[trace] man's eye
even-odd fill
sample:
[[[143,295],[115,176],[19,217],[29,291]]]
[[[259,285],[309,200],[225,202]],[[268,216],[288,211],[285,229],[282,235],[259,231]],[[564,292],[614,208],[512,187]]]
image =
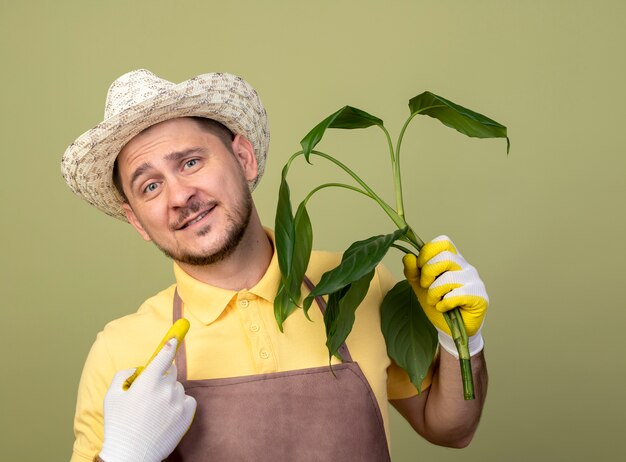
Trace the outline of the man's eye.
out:
[[[156,183],[150,183],[144,188],[144,192],[146,192],[146,193],[155,191],[158,187],[158,184]]]
[[[198,159],[191,159],[185,163],[185,168],[190,168],[196,165],[198,161]]]

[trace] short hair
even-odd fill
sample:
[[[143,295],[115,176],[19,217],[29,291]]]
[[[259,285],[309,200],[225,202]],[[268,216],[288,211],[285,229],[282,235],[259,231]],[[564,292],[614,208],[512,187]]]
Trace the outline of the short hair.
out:
[[[218,137],[225,147],[232,153],[232,148],[231,144],[235,137],[234,133],[223,124],[215,120],[203,117],[192,116],[188,118],[193,120],[205,131]],[[123,190],[117,159],[117,157],[114,163],[112,175],[113,183],[117,191],[123,199],[124,202],[128,203],[128,199]],[[139,134],[143,133],[151,127],[148,127]]]

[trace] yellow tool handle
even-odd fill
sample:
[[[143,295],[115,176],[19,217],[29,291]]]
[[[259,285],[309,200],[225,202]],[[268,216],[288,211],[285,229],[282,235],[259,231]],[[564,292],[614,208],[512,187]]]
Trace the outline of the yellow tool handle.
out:
[[[137,378],[156,356],[167,342],[173,338],[176,338],[177,342],[177,351],[189,329],[190,325],[188,320],[182,317],[173,324],[165,335],[145,366],[137,367],[135,371],[125,382],[123,386],[124,390],[128,390],[133,382]]]

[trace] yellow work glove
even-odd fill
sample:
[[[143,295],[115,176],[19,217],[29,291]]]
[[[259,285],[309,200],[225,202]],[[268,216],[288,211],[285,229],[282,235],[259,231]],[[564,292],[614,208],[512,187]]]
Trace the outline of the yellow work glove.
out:
[[[482,325],[489,301],[485,287],[475,268],[464,259],[448,236],[439,236],[423,246],[417,257],[412,254],[405,255],[403,259],[405,277],[413,289],[426,315],[439,332],[439,344],[448,352],[459,357],[448,326],[442,313],[455,308],[460,308],[469,340],[470,355],[474,355],[483,349],[484,344],[481,333]]]

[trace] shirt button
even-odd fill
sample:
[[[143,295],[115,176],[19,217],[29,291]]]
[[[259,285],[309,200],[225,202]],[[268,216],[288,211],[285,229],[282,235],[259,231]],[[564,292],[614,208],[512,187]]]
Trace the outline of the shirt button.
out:
[[[253,324],[250,326],[250,330],[253,332],[258,332],[259,330],[259,326],[257,324]]]
[[[261,358],[264,359],[268,359],[270,355],[266,350],[261,350],[260,355]]]
[[[247,299],[243,299],[239,301],[239,306],[242,308],[247,308],[249,305],[249,301]]]

